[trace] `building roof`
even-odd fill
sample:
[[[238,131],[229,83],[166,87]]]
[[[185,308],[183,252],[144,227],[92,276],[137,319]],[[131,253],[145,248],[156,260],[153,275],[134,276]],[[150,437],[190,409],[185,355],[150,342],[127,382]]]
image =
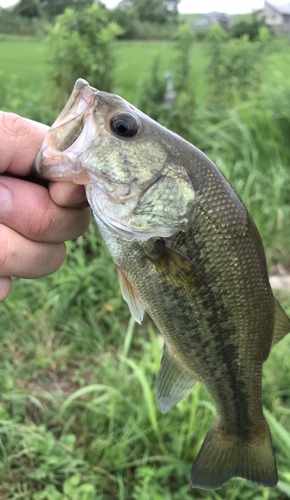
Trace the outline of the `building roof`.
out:
[[[264,3],[266,3],[270,6],[275,10],[281,14],[284,15],[290,15],[290,3],[282,5],[274,5],[268,1]]]

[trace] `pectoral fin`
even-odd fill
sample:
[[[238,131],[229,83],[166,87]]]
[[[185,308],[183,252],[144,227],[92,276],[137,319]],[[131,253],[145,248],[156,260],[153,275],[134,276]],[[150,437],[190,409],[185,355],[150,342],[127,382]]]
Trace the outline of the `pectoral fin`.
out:
[[[141,324],[143,319],[144,313],[144,308],[139,299],[133,288],[120,268],[116,265],[118,274],[121,289],[124,300],[126,301],[129,307],[132,316],[137,323]]]
[[[191,393],[197,381],[193,377],[182,365],[176,357],[165,344],[162,357],[160,369],[157,380],[157,402],[159,408],[162,413],[166,413],[180,401]]]
[[[290,320],[284,311],[277,299],[274,296],[274,304],[275,318],[273,338],[271,347],[275,346],[278,342],[284,338],[290,331]]]
[[[161,280],[165,281],[169,285],[171,289],[181,294],[184,298],[188,298],[192,299],[197,297],[207,286],[207,282],[205,277],[201,271],[197,267],[187,256],[167,245],[165,240],[160,240],[156,242],[155,251],[149,258],[153,262]]]

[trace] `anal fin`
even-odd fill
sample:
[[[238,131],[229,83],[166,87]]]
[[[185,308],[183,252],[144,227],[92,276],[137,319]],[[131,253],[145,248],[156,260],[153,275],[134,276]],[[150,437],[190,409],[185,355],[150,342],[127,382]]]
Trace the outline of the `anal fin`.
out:
[[[127,303],[129,307],[132,316],[137,323],[141,324],[143,319],[144,313],[144,308],[139,299],[135,291],[120,268],[116,265],[122,294],[124,299]]]
[[[157,380],[157,401],[159,409],[162,413],[166,413],[180,401],[191,393],[197,381],[182,365],[165,343],[162,357],[160,369]]]
[[[290,331],[290,320],[284,311],[277,299],[274,296],[274,309],[275,315],[274,330],[272,344],[271,348],[272,347],[274,346],[287,335]]]

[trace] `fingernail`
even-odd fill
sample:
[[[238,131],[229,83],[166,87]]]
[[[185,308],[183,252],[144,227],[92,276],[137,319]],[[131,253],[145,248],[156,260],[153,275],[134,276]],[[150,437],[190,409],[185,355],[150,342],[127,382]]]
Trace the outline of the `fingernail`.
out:
[[[2,218],[5,214],[11,202],[11,195],[10,191],[5,185],[0,182],[0,218]]]

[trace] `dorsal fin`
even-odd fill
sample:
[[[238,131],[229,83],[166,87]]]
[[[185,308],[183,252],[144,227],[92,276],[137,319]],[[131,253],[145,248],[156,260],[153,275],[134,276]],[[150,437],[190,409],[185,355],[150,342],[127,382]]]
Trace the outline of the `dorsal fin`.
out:
[[[271,348],[272,347],[274,346],[287,335],[290,331],[290,320],[284,311],[277,299],[274,296],[274,309],[275,315],[274,330],[272,344]]]
[[[159,409],[162,413],[166,413],[180,401],[191,393],[197,381],[182,365],[175,355],[169,349],[165,343],[164,346],[160,369],[157,380],[157,401]]]
[[[144,308],[139,299],[135,291],[120,268],[116,265],[118,274],[121,289],[124,300],[126,301],[129,307],[132,316],[137,323],[141,324],[143,319],[144,313]]]

